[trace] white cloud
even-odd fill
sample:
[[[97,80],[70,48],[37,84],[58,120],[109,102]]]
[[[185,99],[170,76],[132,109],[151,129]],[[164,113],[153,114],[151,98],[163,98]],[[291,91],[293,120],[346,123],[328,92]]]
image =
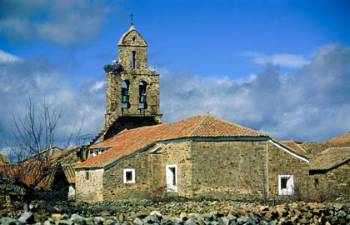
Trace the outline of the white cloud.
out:
[[[204,78],[190,74],[176,73],[163,69],[158,71],[161,75],[161,111],[164,115],[164,123],[193,115],[209,112],[217,116],[256,129],[261,130],[282,139],[316,140],[325,139],[350,130],[350,48],[338,45],[329,45],[321,48],[315,53],[309,64],[288,75],[281,75],[275,66],[269,65],[260,73],[249,76],[246,80],[235,80],[228,77],[212,76]],[[42,101],[44,96],[48,102],[58,109],[62,109],[63,113],[61,122],[57,131],[58,139],[63,142],[73,132],[80,128],[82,134],[94,136],[103,125],[103,120],[105,109],[105,97],[104,82],[100,78],[73,84],[68,80],[62,81],[61,71],[45,61],[29,61],[24,59],[11,62],[4,62],[0,64],[0,144],[9,139],[13,127],[12,114],[23,115],[24,105],[29,95],[36,102]]]
[[[305,58],[305,57],[301,55],[285,54],[280,54],[266,55],[261,53],[249,51],[243,53],[243,55],[249,58],[254,63],[260,65],[264,65],[268,64],[284,66],[286,67],[299,68],[306,65],[310,63],[310,61]]]
[[[37,38],[61,45],[69,45],[83,42],[96,36],[101,28],[107,14],[114,5],[108,7],[106,2],[100,1],[81,0],[67,1],[36,0],[32,1],[26,1],[15,0],[11,1],[6,1],[1,5],[0,10],[0,33],[11,37],[11,39],[22,39],[27,40],[33,38]]]
[[[16,56],[4,51],[0,49],[0,63],[5,63],[14,62],[20,60],[20,58]]]
[[[321,140],[350,130],[350,101],[350,48],[338,45],[328,45],[319,49],[309,63],[291,74],[287,75],[281,75],[276,67],[270,64],[260,74],[254,75],[244,81],[215,76],[203,78],[189,74],[177,74],[167,71],[161,71],[161,109],[166,121],[177,119],[200,113],[210,112],[215,115],[268,133],[274,136],[285,139],[292,138],[302,140]]]
[[[36,103],[41,103],[45,100],[55,111],[62,111],[62,116],[56,131],[58,143],[65,144],[68,138],[72,134],[77,135],[79,130],[81,135],[94,136],[103,125],[104,105],[105,94],[103,88],[104,83],[98,80],[84,81],[81,82],[82,88],[76,89],[77,83],[73,84],[68,80],[62,80],[61,74],[60,70],[48,62],[39,60],[31,61],[22,59],[14,62],[5,62],[0,64],[0,114],[2,115],[0,119],[0,149],[4,147],[10,139],[14,128],[13,123],[13,114],[17,117],[24,115],[25,107],[29,96]]]

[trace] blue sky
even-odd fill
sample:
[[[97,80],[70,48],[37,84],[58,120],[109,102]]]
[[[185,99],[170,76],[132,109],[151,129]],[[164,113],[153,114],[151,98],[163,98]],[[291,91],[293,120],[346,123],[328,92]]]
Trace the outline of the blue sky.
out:
[[[151,66],[166,67],[172,70],[191,72],[202,76],[215,75],[226,75],[240,78],[259,71],[261,67],[251,63],[241,54],[247,51],[252,51],[267,54],[278,54],[285,53],[299,55],[309,58],[316,49],[325,44],[338,43],[349,45],[350,28],[350,16],[348,12],[350,5],[348,1],[229,1],[167,1],[156,0],[152,1],[107,1],[105,7],[109,7],[96,33],[86,36],[79,37],[79,32],[73,43],[64,44],[51,42],[41,38],[13,38],[13,35],[0,35],[0,48],[21,57],[34,57],[43,56],[48,57],[51,61],[59,63],[68,57],[75,61],[82,66],[64,65],[63,68],[69,70],[73,69],[74,74],[80,76],[92,76],[103,73],[101,66],[117,57],[116,50],[116,43],[122,33],[127,30],[130,22],[129,14],[133,12],[136,27],[142,33],[149,43],[149,62]],[[29,18],[35,20],[45,20],[46,14],[38,10],[38,15]]]
[[[162,80],[161,99],[165,122],[200,113],[209,112],[220,117],[269,133],[282,139],[323,140],[350,130],[349,117],[345,112],[350,106],[346,99],[350,89],[343,85],[349,84],[350,2],[345,0],[284,1],[274,0],[248,1],[241,0],[193,1],[186,0],[168,1],[161,0],[101,1],[56,1],[34,0],[30,1],[6,0],[0,3],[0,81],[7,84],[7,92],[3,91],[0,101],[4,107],[0,112],[5,113],[23,110],[20,106],[11,104],[13,92],[21,102],[28,96],[47,97],[67,111],[66,119],[61,132],[62,138],[71,128],[69,118],[85,118],[84,130],[92,135],[102,126],[104,107],[104,77],[103,66],[117,57],[117,41],[130,25],[129,15],[133,13],[136,27],[146,39],[149,45],[149,65],[158,68]],[[0,133],[8,133],[11,126],[10,119],[6,117],[0,120]],[[19,94],[18,88],[24,79],[29,90]],[[175,82],[182,87],[175,90],[170,89]],[[83,109],[73,110],[79,104]],[[264,105],[257,107],[262,101],[264,97]],[[289,95],[284,95],[287,90],[291,91]],[[208,99],[198,103],[198,99]],[[227,101],[221,105],[222,98]]]

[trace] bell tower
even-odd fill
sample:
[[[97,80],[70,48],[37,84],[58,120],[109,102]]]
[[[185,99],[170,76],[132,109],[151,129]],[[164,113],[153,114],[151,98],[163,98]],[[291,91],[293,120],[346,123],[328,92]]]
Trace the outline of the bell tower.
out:
[[[107,139],[125,129],[130,129],[143,126],[153,125],[161,123],[162,114],[160,114],[159,79],[159,74],[154,70],[149,69],[147,63],[147,44],[145,40],[132,24],[128,31],[122,35],[118,43],[118,60],[109,65],[105,65],[104,69],[106,74],[106,108],[104,129],[103,133],[100,137]]]

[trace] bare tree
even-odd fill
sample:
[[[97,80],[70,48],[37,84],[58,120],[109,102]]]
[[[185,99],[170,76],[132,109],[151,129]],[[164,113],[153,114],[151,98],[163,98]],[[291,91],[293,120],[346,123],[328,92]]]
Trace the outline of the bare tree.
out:
[[[13,119],[15,128],[13,136],[15,141],[15,154],[17,157],[17,161],[21,161],[25,159],[29,156],[35,156],[36,159],[43,160],[46,164],[47,154],[40,154],[50,149],[54,146],[55,142],[55,134],[58,123],[61,118],[61,110],[55,111],[53,107],[48,104],[45,100],[39,104],[34,104],[30,98],[29,98],[26,106],[24,116],[20,117],[13,115]]]
[[[14,180],[16,184],[22,186],[25,190],[24,199],[24,209],[28,211],[28,206],[33,197],[34,190],[41,182],[43,183],[48,177],[53,165],[50,161],[50,157],[53,149],[56,143],[56,131],[61,115],[61,110],[56,110],[44,100],[42,103],[36,104],[29,97],[23,116],[13,115],[14,128],[13,137],[14,142],[10,147],[12,151],[11,153],[16,162],[14,164],[8,165],[1,171],[3,172]]]
[[[57,139],[56,133],[60,124],[62,116],[62,109],[57,109],[52,105],[48,104],[45,100],[39,103],[33,101],[29,98],[24,108],[24,113],[20,115],[13,115],[14,132],[13,133],[13,142],[7,146],[11,149],[11,157],[16,163],[4,166],[0,166],[0,172],[12,178],[16,184],[25,189],[24,202],[24,209],[27,210],[30,203],[33,199],[35,191],[38,187],[46,187],[52,174],[53,175],[57,165],[52,156],[55,148],[60,146],[63,148],[74,145],[81,145],[89,141],[89,136],[81,134],[83,119],[75,131],[66,134],[66,141]]]

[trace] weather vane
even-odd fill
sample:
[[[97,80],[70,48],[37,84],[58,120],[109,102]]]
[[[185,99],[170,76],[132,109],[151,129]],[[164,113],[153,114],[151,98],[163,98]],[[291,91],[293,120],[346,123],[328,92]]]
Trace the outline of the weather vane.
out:
[[[132,12],[130,15],[130,21],[132,27],[134,24],[134,16]]]

